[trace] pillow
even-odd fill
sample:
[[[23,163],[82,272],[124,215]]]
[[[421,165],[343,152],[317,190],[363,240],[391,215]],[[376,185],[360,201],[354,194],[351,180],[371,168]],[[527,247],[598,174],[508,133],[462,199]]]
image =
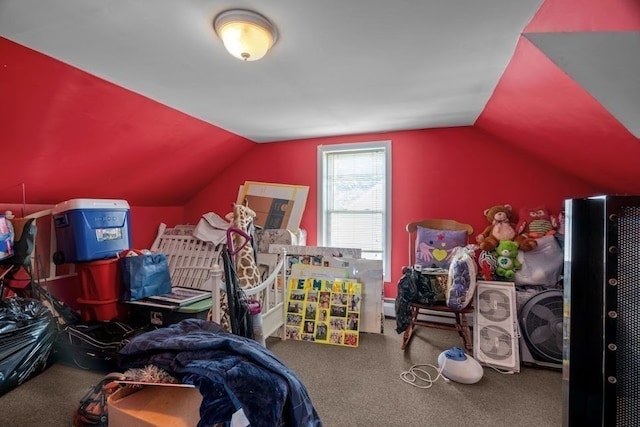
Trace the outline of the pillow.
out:
[[[428,268],[437,268],[448,269],[449,267],[453,248],[466,245],[467,239],[467,232],[464,230],[437,230],[418,226],[417,230],[415,250],[415,264]]]
[[[476,263],[473,257],[474,253],[473,249],[465,248],[454,248],[447,281],[446,303],[452,310],[462,310],[467,307],[471,301],[475,292],[477,271]]]

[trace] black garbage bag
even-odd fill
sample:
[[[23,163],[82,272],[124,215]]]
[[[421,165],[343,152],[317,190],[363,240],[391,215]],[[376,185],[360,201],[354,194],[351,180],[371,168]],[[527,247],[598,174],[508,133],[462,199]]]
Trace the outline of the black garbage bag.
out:
[[[74,364],[79,368],[106,372],[118,370],[118,351],[134,337],[155,328],[154,326],[135,329],[127,324],[114,320],[112,321],[93,321],[68,325],[58,333],[54,343],[54,353],[56,360]]]
[[[407,267],[398,283],[398,290],[395,303],[396,319],[396,333],[403,333],[409,326],[411,315],[411,303],[417,303],[427,305],[434,305],[436,295],[429,277],[411,267]]]
[[[0,300],[0,397],[4,394],[39,373],[46,368],[56,335],[56,327],[51,313],[41,301],[33,299],[16,297]]]

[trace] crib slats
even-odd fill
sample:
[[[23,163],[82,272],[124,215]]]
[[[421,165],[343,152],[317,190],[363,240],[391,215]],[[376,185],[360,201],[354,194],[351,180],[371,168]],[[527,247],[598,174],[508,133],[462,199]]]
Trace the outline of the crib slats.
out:
[[[222,245],[217,246],[211,243],[200,240],[192,236],[194,226],[180,225],[173,228],[165,228],[150,250],[164,253],[167,258],[171,278],[173,286],[201,289],[205,288],[205,283],[210,277],[213,270],[220,260],[220,252]]]
[[[221,274],[220,264],[222,260],[220,255],[225,245],[216,245],[193,237],[194,226],[186,225],[179,225],[173,228],[168,228],[162,223],[151,251],[164,253],[168,262],[172,286],[211,290],[213,299],[212,310],[213,320],[220,322],[220,288],[224,287],[224,282],[220,280]],[[286,281],[284,263],[286,251],[284,252],[276,266],[267,279],[254,288],[244,289],[246,295],[262,301],[262,313],[265,336],[275,335],[281,328],[280,336],[284,339],[285,301],[285,295]]]

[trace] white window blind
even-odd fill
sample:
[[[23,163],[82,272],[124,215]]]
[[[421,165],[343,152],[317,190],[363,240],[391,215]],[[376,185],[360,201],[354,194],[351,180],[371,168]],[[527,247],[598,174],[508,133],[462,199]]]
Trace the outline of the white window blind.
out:
[[[359,146],[355,145],[323,147],[319,156],[321,173],[319,187],[323,194],[320,201],[321,217],[319,227],[322,246],[360,248],[363,258],[383,260],[386,272],[388,263],[388,226],[387,218],[389,210],[389,176],[388,143],[370,143]]]

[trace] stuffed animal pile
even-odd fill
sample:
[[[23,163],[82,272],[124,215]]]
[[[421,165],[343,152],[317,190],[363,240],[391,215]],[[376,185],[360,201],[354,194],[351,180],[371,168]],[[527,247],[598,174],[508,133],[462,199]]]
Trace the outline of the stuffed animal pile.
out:
[[[539,237],[555,235],[558,222],[546,207],[542,206],[531,208],[523,208],[519,211],[517,225],[513,221],[513,210],[511,204],[494,205],[485,210],[484,214],[489,224],[481,233],[475,237],[481,250],[478,260],[481,273],[485,280],[514,280],[516,272],[523,267],[517,258],[518,251],[527,252],[537,249]]]

